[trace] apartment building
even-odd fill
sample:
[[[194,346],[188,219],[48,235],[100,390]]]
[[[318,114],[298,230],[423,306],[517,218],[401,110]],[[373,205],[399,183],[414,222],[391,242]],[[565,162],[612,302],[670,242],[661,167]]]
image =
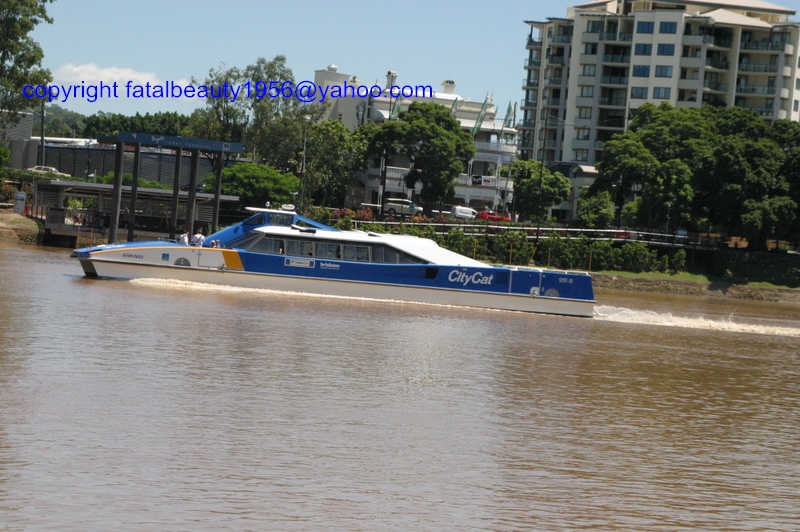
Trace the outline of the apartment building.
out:
[[[789,19],[796,11],[759,0],[601,0],[568,8],[565,18],[549,18],[545,21],[525,21],[530,26],[523,84],[522,119],[520,125],[520,158],[540,160],[549,165],[560,163],[587,166],[602,159],[604,143],[615,134],[624,132],[631,117],[642,104],[667,102],[677,107],[699,107],[705,104],[743,107],[755,111],[769,123],[778,119],[800,120],[800,75],[798,55],[800,24]],[[563,205],[562,210],[573,210],[582,185],[575,185],[569,206]]]
[[[510,122],[513,116],[497,116],[497,109],[490,97],[475,102],[464,98],[455,93],[456,84],[450,79],[442,82],[440,91],[430,86],[404,85],[393,70],[387,73],[385,83],[366,83],[353,76],[339,72],[335,64],[324,69],[315,71],[315,85],[331,90],[335,87],[348,87],[348,96],[329,100],[331,104],[326,118],[342,121],[351,131],[366,122],[378,123],[397,118],[398,113],[416,101],[437,103],[451,110],[463,129],[473,135],[477,152],[464,174],[459,175],[453,205],[467,205],[477,210],[511,204],[513,197],[513,180],[498,176],[502,167],[511,165],[516,161],[517,131]],[[421,184],[414,190],[407,190],[403,178],[410,168],[410,161],[399,155],[384,161],[373,161],[364,176],[356,176],[362,186],[350,188],[346,202],[351,208],[363,203],[379,204],[389,198],[404,198],[417,199],[421,191]],[[385,167],[385,181],[382,177],[382,162]]]

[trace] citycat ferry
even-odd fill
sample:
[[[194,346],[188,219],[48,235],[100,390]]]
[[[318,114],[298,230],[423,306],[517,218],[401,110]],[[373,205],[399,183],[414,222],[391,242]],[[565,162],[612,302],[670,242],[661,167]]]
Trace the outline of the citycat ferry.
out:
[[[127,242],[76,249],[71,256],[78,259],[87,277],[130,279],[137,278],[156,278],[325,295],[417,302],[587,317],[592,317],[595,303],[591,275],[585,273],[510,266],[492,266],[442,248],[432,240],[410,236],[358,231],[340,231],[287,210],[249,208],[254,214],[246,220],[208,236],[203,247],[193,247],[169,241]]]

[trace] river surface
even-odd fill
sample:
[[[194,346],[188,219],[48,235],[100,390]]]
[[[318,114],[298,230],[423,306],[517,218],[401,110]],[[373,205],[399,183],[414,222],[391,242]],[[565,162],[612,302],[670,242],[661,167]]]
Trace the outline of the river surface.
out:
[[[598,318],[588,319],[173,284],[166,282],[88,280],[67,250],[0,243],[0,530],[106,531],[179,530],[413,531],[422,530],[624,530],[795,531],[800,529],[800,305],[598,290]]]

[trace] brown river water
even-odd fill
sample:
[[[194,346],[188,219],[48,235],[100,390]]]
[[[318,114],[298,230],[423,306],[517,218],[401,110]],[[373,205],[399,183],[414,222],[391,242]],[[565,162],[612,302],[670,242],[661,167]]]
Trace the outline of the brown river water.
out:
[[[800,530],[800,305],[598,290],[598,318],[587,319],[143,281],[88,280],[67,250],[0,243],[0,531],[277,530],[391,531],[428,530],[714,530]]]

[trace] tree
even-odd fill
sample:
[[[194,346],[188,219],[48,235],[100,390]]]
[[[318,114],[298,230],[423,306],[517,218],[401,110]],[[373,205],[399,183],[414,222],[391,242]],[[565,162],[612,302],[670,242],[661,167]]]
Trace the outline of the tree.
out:
[[[294,203],[299,186],[299,179],[295,176],[265,165],[241,162],[231,167],[224,168],[222,172],[222,194],[240,196],[240,207],[263,207],[268,201],[274,204]],[[207,176],[206,185],[214,182],[214,176]]]
[[[455,189],[454,182],[465,169],[468,162],[475,154],[476,149],[470,134],[462,130],[458,121],[446,107],[428,102],[413,102],[406,111],[400,113],[398,121],[389,121],[380,125],[366,128],[364,132],[368,145],[367,153],[376,159],[386,155],[402,154],[410,160],[410,169],[405,178],[405,186],[413,190],[417,183],[422,183],[421,197],[427,214],[431,215],[432,206],[454,195]]]
[[[611,194],[607,191],[603,191],[594,196],[582,197],[578,199],[577,216],[584,228],[605,229],[611,226],[614,220],[614,206],[611,198]]]
[[[328,206],[332,203],[338,206],[343,206],[347,187],[353,181],[355,172],[363,165],[366,142],[361,134],[351,133],[343,123],[333,120],[329,120],[315,124],[309,128],[306,149],[306,168],[303,174],[303,184],[307,193],[317,205]]]
[[[0,5],[0,109],[6,112],[0,112],[0,135],[4,134],[5,128],[9,125],[17,123],[19,119],[19,112],[30,107],[32,102],[22,94],[24,86],[47,84],[52,78],[49,70],[40,68],[43,52],[40,46],[27,35],[41,22],[53,23],[46,13],[46,4],[53,0],[4,0]]]
[[[527,160],[529,161],[516,161],[509,171],[510,176],[514,176],[514,208],[521,218],[531,218],[544,221],[548,208],[561,203],[569,198],[571,186],[568,178],[557,172],[553,173],[539,162]]]

